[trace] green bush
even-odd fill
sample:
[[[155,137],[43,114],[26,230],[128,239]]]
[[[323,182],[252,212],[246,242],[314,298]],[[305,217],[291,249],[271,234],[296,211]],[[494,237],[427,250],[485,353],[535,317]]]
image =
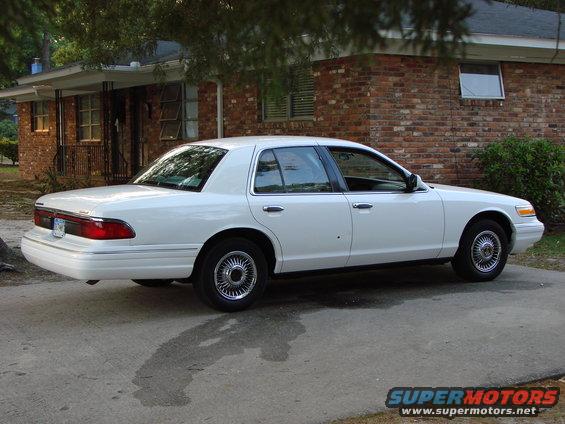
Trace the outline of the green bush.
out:
[[[8,139],[0,139],[0,156],[3,156],[11,160],[14,165],[18,160],[18,143],[14,141],[6,140]]]
[[[545,139],[520,138],[512,136],[503,140],[494,142],[490,144],[476,154],[479,161],[479,165],[484,175],[480,182],[481,188],[526,199],[532,203],[541,219],[547,221],[560,220],[560,209],[563,205],[564,199],[565,177],[565,147]]]

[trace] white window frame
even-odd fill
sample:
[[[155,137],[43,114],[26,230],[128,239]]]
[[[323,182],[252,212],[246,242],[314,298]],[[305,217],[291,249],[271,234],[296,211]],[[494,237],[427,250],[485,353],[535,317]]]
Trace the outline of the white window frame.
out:
[[[503,80],[501,66],[499,62],[488,62],[484,61],[478,62],[460,62],[458,65],[458,71],[460,91],[460,95],[462,99],[487,100],[505,100],[505,93]],[[461,65],[496,65],[498,70],[498,77],[502,96],[472,96],[463,94],[463,86],[461,78],[462,74],[461,69]]]

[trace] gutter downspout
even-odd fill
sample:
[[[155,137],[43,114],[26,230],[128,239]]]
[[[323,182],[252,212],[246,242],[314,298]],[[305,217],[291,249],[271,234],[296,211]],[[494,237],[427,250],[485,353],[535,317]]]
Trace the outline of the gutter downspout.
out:
[[[217,88],[216,101],[217,99],[217,138],[224,138],[223,111],[223,85],[222,81],[218,79],[219,80],[215,80]]]

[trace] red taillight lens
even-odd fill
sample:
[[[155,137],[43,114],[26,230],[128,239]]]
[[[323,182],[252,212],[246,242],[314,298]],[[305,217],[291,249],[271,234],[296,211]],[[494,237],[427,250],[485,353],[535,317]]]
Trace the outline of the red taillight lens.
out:
[[[86,238],[99,240],[122,239],[135,238],[135,232],[127,223],[118,220],[99,218],[85,218],[38,209],[34,210],[34,219],[35,225],[49,229],[53,228],[52,218],[58,218],[66,221],[66,233]]]
[[[51,218],[53,217],[53,213],[44,210],[40,210],[36,209],[35,211],[34,209],[34,222],[36,226],[39,226],[45,228],[51,228]]]
[[[81,236],[86,238],[99,240],[118,239],[123,239],[134,238],[135,234],[131,228],[126,223],[117,221],[93,220],[82,220],[80,227]]]

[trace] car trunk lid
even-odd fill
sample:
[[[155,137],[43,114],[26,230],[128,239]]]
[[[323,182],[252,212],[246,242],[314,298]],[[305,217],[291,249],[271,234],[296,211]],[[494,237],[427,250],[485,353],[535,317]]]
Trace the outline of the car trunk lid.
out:
[[[159,197],[179,195],[187,191],[176,190],[160,187],[141,185],[128,184],[126,185],[120,185],[82,189],[50,194],[43,196],[37,200],[36,207],[51,209],[87,216],[92,214],[96,207],[106,203],[118,203]]]

